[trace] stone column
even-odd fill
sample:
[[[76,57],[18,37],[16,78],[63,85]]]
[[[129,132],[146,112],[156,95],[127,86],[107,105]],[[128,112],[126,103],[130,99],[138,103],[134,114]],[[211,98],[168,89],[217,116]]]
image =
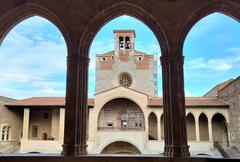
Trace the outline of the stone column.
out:
[[[59,115],[58,111],[60,110],[57,109],[52,109],[52,113],[50,114],[52,114],[51,123],[51,137],[55,138],[54,139],[55,141],[58,137],[59,127],[58,123],[59,125]]]
[[[161,58],[162,69],[163,85],[163,95],[164,127],[164,132],[165,140],[164,155],[171,157],[186,157],[190,156],[189,148],[187,139],[187,135],[185,115],[185,105],[184,86],[183,67],[184,57],[177,53],[170,53],[169,55],[163,56]]]
[[[29,125],[30,113],[30,109],[28,108],[24,108],[23,121],[23,126],[22,139],[25,140],[29,140]]]
[[[58,139],[59,143],[63,144],[64,132],[64,123],[65,109],[64,108],[60,108],[59,123],[59,128]]]
[[[199,126],[199,122],[197,121],[195,122],[196,136],[196,141],[200,141],[200,135]]]
[[[87,153],[86,136],[86,118],[87,114],[88,84],[88,72],[89,58],[84,56],[80,56],[76,51],[73,54],[68,56],[67,71],[66,105],[65,114],[64,142],[63,147],[62,155],[71,156],[85,155]]]
[[[146,115],[145,120],[145,127],[146,141],[150,140],[149,139],[149,128],[148,117]]]
[[[158,131],[158,140],[161,141],[161,118],[159,118],[157,123]]]
[[[212,128],[212,124],[210,120],[208,123],[208,127],[209,137],[209,141],[213,141]]]

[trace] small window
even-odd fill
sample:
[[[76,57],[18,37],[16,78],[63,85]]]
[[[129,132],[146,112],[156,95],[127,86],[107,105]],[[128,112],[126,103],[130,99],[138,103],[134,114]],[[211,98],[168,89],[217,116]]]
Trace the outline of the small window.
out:
[[[33,138],[37,138],[38,132],[38,126],[33,126],[32,129],[32,136]]]
[[[2,141],[6,139],[5,138],[6,126],[4,126],[2,130],[2,139],[1,137]]]
[[[8,125],[6,135],[6,140],[9,140],[10,132],[10,127]]]
[[[119,37],[119,48],[122,49],[124,48],[124,44],[123,37]]]
[[[44,119],[48,119],[49,117],[48,113],[46,113],[48,112],[44,113]]]
[[[127,35],[127,37],[125,37],[125,41],[126,49],[130,49],[130,39]]]
[[[139,57],[138,60],[141,61],[142,61],[142,57]]]
[[[108,128],[109,127],[113,127],[113,123],[107,123]]]
[[[10,126],[3,126],[2,130],[2,134],[1,139],[3,141],[8,141],[10,137]]]
[[[114,56],[112,56],[112,59],[114,59]]]
[[[104,57],[101,59],[104,61],[107,59]]]

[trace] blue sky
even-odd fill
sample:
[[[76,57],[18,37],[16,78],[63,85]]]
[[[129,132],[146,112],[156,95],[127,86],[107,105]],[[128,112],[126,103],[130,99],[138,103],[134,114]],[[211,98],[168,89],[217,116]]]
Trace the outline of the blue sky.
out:
[[[0,47],[0,71],[1,75],[0,82],[0,96],[5,96],[20,99],[35,96],[65,96],[66,72],[66,59],[67,51],[64,39],[58,29],[50,22],[40,17],[32,17],[15,26],[7,36]],[[186,96],[200,96],[222,81],[239,76],[240,70],[240,24],[233,19],[224,15],[216,13],[208,16],[197,23],[192,29],[186,39],[184,46],[184,50],[185,62],[184,66],[185,80],[185,90]],[[89,96],[93,97],[95,89],[95,54],[100,54],[114,49],[114,40],[112,30],[119,29],[132,29],[136,30],[136,49],[147,53],[156,54],[159,58],[160,54],[160,47],[154,35],[150,29],[138,20],[128,16],[121,16],[107,23],[97,34],[92,44],[90,51],[90,59],[91,57],[89,76]],[[158,61],[158,82],[159,96],[162,96],[161,67]]]

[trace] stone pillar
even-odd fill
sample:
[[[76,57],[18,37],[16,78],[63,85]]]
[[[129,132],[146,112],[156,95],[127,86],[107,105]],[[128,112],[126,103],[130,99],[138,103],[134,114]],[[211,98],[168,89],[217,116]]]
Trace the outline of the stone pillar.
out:
[[[148,117],[146,115],[145,120],[145,127],[146,141],[150,140],[149,139],[149,128]]]
[[[209,137],[209,141],[213,141],[212,128],[212,124],[210,120],[208,123],[208,127]]]
[[[65,109],[64,108],[60,108],[59,123],[59,128],[58,139],[59,143],[63,144],[64,132],[64,123]]]
[[[59,112],[58,114],[59,110],[57,109],[52,109],[52,111],[51,116],[52,114],[51,123],[51,137],[55,138],[54,139],[55,141],[58,137],[59,127]]]
[[[172,53],[161,57],[162,70],[163,86],[163,96],[164,128],[165,144],[164,151],[164,155],[171,157],[186,157],[190,156],[189,148],[187,139],[187,135],[185,115],[185,105],[184,86],[183,67],[184,57],[176,53]]]
[[[23,126],[22,139],[25,140],[29,140],[29,125],[30,113],[30,109],[28,108],[24,108],[23,121]]]
[[[196,136],[196,141],[200,141],[200,135],[199,126],[199,122],[197,121],[195,122]]]
[[[64,140],[62,155],[70,156],[74,156],[83,155],[87,154],[86,133],[87,135],[86,128],[87,107],[88,93],[88,74],[89,58],[85,56],[80,55],[76,52],[72,55],[68,56],[67,73],[67,83],[66,102],[65,117]],[[79,52],[82,53],[84,52]]]
[[[158,140],[161,141],[161,118],[159,118],[157,123],[158,131]]]

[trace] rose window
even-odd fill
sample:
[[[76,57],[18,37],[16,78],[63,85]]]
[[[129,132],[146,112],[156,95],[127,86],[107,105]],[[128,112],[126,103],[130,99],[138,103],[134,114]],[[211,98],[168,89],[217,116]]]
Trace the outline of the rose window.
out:
[[[130,87],[132,83],[132,81],[131,76],[127,73],[124,73],[120,74],[119,80],[119,84],[124,87]]]

